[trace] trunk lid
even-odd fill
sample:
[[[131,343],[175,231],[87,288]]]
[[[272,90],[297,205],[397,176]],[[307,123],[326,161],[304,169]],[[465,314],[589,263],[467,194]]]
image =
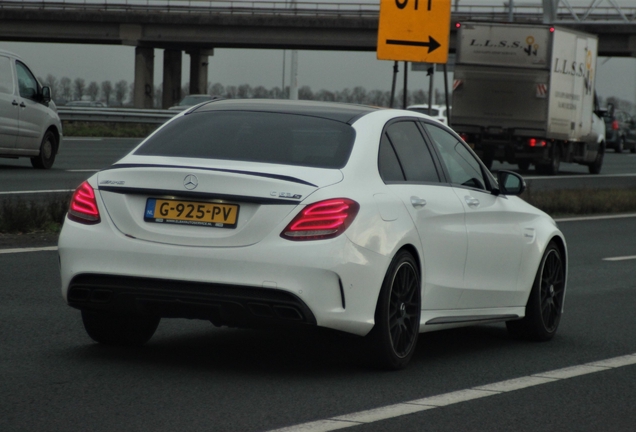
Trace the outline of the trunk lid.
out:
[[[234,247],[245,246],[257,243],[274,230],[285,228],[279,226],[284,220],[301,202],[318,189],[341,181],[343,176],[340,170],[230,161],[208,161],[155,157],[143,157],[144,163],[139,163],[136,157],[128,157],[119,163],[97,174],[98,192],[106,207],[106,212],[118,230],[129,237],[163,243],[188,246]]]

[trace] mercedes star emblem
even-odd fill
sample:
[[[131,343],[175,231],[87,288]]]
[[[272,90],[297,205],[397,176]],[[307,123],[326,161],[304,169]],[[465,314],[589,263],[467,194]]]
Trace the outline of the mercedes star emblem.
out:
[[[198,185],[198,180],[196,176],[191,174],[187,175],[184,179],[184,186],[187,190],[191,190],[195,189]]]

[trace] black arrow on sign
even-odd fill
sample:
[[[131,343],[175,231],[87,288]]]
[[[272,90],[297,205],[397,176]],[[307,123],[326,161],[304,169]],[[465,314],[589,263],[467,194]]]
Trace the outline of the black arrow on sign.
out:
[[[428,53],[430,53],[442,45],[436,41],[433,37],[429,36],[429,41],[427,42],[412,41],[400,40],[395,40],[387,39],[386,42],[387,44],[396,45],[411,46],[424,47],[428,47]]]

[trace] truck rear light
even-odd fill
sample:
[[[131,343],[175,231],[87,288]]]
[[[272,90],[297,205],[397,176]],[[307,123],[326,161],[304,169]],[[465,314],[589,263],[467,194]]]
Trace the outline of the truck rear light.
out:
[[[619,130],[619,124],[617,120],[613,120],[612,123],[612,130]]]
[[[95,193],[92,187],[85,181],[77,188],[72,197],[69,208],[68,217],[73,221],[85,224],[96,224],[100,222],[100,216],[96,200]]]
[[[304,208],[286,227],[281,234],[283,238],[296,241],[330,239],[338,236],[344,232],[351,224],[357,215],[359,208],[359,204],[352,200],[345,198],[338,198],[336,199],[331,199],[311,204]]]
[[[529,140],[528,138],[528,145],[531,147],[543,147],[547,146],[547,142],[544,140],[534,138],[530,138]]]
[[[469,135],[465,133],[461,133],[460,136],[460,137],[464,142],[468,143],[469,139]]]

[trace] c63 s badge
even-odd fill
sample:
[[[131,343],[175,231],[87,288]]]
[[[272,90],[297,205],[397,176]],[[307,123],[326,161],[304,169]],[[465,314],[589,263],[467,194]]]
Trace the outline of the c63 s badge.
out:
[[[124,185],[125,183],[125,181],[107,180],[103,180],[98,184],[103,185]]]
[[[282,198],[297,199],[301,199],[303,195],[298,194],[294,194],[287,192],[279,192],[274,191],[270,192],[271,197],[272,196]]]

